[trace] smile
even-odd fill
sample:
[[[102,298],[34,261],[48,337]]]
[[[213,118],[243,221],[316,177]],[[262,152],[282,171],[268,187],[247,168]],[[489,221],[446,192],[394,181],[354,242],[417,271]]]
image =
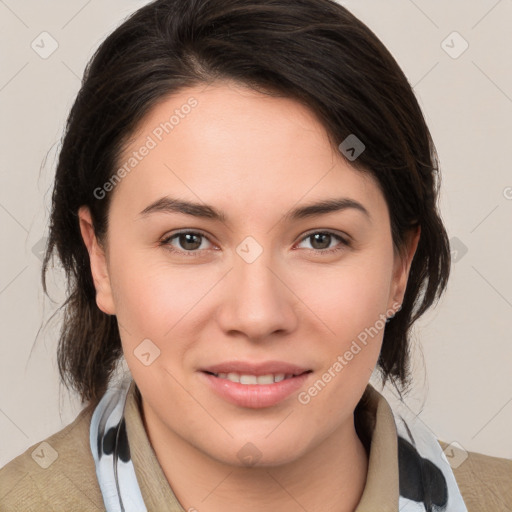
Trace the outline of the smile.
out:
[[[293,374],[287,374],[281,373],[261,375],[241,374],[232,372],[230,373],[217,373],[219,374],[212,373],[215,377],[228,380],[232,382],[239,383],[244,385],[269,384],[280,382],[284,380],[297,376]]]
[[[218,397],[240,407],[257,409],[274,406],[280,403],[302,388],[312,372],[310,369],[297,374],[291,373],[265,373],[257,375],[248,373],[228,372],[219,372],[203,371],[199,373],[205,378],[205,382]]]

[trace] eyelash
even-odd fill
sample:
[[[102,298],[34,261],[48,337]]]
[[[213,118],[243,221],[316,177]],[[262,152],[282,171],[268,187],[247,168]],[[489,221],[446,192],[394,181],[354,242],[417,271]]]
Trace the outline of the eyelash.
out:
[[[329,231],[313,231],[305,235],[300,241],[300,243],[316,234],[326,234],[335,238],[341,242],[339,245],[334,248],[328,249],[306,249],[308,251],[323,255],[330,255],[341,251],[351,247],[351,242],[337,234]],[[202,251],[197,249],[193,251],[182,251],[174,248],[169,242],[180,235],[187,234],[199,235],[201,237],[208,239],[205,234],[195,231],[191,231],[183,230],[175,233],[162,239],[159,243],[159,246],[162,246],[173,253],[184,255],[187,257],[198,257]]]

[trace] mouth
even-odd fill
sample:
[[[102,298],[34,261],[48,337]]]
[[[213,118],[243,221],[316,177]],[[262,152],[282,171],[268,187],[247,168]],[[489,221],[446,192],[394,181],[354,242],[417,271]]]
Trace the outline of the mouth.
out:
[[[256,364],[234,361],[216,365],[201,369],[199,373],[203,376],[204,382],[216,395],[225,400],[240,407],[256,409],[278,405],[294,393],[299,391],[306,383],[313,370],[287,363],[275,361]]]
[[[265,385],[272,384],[297,377],[304,374],[311,373],[312,369],[297,373],[270,373],[261,375],[245,374],[234,372],[225,373],[219,372],[219,373],[204,371],[204,372],[217,378],[244,385]]]

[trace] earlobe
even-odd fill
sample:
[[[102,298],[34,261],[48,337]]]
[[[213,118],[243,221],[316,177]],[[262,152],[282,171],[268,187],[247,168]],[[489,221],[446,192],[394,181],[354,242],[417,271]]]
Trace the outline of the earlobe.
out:
[[[421,233],[421,226],[416,226],[418,227],[410,231],[407,238],[405,251],[403,256],[397,258],[396,267],[394,275],[394,291],[391,298],[395,303],[403,303],[405,292],[412,263],[419,241]]]
[[[89,208],[85,206],[81,206],[78,212],[81,235],[88,252],[93,280],[96,291],[96,302],[99,309],[105,313],[111,315],[115,315],[115,308],[108,269],[107,262],[107,258],[104,249],[97,240]]]

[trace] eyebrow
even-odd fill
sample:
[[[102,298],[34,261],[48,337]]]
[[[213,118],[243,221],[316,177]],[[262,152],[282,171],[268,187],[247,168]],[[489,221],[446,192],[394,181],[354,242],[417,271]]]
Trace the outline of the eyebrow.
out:
[[[166,196],[159,199],[154,202],[141,211],[139,215],[143,217],[155,212],[166,213],[179,213],[196,217],[219,221],[224,223],[227,219],[226,215],[221,211],[210,205],[191,202]],[[295,208],[288,212],[283,218],[287,221],[293,221],[345,210],[353,209],[362,213],[371,221],[371,216],[368,210],[359,202],[349,198],[335,198],[324,200]]]

